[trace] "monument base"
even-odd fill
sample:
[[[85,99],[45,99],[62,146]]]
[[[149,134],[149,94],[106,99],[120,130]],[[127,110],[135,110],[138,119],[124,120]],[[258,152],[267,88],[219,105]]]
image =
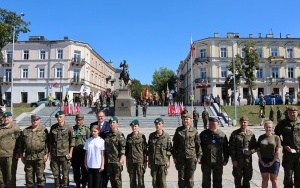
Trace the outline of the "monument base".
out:
[[[119,94],[115,102],[115,116],[120,117],[125,117],[123,116],[131,117],[135,116],[135,99],[132,98],[129,89],[119,89]]]

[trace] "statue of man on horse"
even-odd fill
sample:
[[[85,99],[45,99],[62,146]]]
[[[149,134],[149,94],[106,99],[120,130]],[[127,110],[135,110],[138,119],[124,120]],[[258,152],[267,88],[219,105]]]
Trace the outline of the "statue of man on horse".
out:
[[[129,85],[128,84],[129,79],[130,80],[129,74],[128,65],[126,62],[126,60],[124,60],[124,61],[120,63],[120,67],[123,67],[123,69],[121,73],[120,72],[120,76],[119,79],[124,81],[125,86]]]

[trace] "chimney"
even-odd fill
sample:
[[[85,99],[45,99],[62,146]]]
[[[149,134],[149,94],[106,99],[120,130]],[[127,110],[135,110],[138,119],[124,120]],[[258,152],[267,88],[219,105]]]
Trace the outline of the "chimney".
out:
[[[219,33],[214,33],[214,38],[218,38],[219,37]]]
[[[259,35],[259,38],[261,38],[261,33],[257,34]]]
[[[68,36],[64,36],[64,40],[69,40]]]
[[[249,38],[253,38],[253,34],[249,34]]]
[[[291,38],[291,35],[290,34],[286,34],[286,38]]]

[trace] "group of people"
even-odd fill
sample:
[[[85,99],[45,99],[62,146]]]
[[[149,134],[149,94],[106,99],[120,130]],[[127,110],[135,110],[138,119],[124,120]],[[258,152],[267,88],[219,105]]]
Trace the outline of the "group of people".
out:
[[[259,136],[257,141],[253,132],[248,129],[249,119],[245,116],[240,118],[240,128],[232,132],[228,141],[226,134],[219,129],[219,120],[214,117],[209,117],[208,128],[199,133],[192,125],[192,117],[189,113],[182,114],[182,125],[177,128],[172,139],[169,134],[164,131],[164,120],[159,117],[154,120],[155,131],[150,134],[147,143],[146,136],[139,131],[139,120],[135,119],[130,124],[132,131],[126,138],[118,128],[118,118],[113,116],[105,122],[105,112],[99,111],[96,115],[97,121],[88,126],[84,125],[84,115],[80,114],[76,115],[74,127],[64,121],[65,116],[63,111],[56,112],[57,123],[51,126],[50,131],[40,124],[41,117],[37,115],[31,115],[31,125],[22,131],[19,127],[12,122],[12,114],[6,111],[3,115],[3,123],[0,128],[0,187],[16,187],[16,172],[19,157],[25,165],[26,187],[44,187],[46,179],[44,175],[45,163],[50,157],[50,166],[53,174],[55,187],[69,187],[69,170],[72,165],[76,187],[106,187],[109,179],[113,188],[122,187],[122,172],[125,159],[130,181],[130,187],[144,187],[144,174],[148,167],[152,178],[152,184],[154,188],[167,188],[166,182],[167,172],[171,164],[171,155],[178,173],[178,188],[194,187],[194,173],[197,167],[197,163],[201,165],[202,175],[202,187],[222,187],[223,166],[227,165],[230,156],[232,160],[234,181],[236,187],[249,187],[253,172],[252,163],[252,154],[257,152],[259,160],[259,167],[262,174],[262,188],[268,187],[268,180],[271,180],[273,188],[278,187],[277,178],[280,166],[279,155],[283,146],[284,187],[289,188],[294,186],[300,188],[300,144],[299,140],[300,128],[300,122],[298,118],[298,109],[292,105],[288,109],[288,116],[279,122],[275,129],[275,134],[273,134],[274,126],[272,121],[266,121],[264,125],[265,133]]]

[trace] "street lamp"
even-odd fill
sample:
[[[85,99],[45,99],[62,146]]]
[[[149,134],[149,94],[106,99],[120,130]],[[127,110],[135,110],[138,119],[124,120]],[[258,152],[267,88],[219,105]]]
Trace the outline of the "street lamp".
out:
[[[14,56],[15,44],[14,45],[15,41],[15,24],[13,27],[13,35],[12,50],[12,56],[11,71],[11,102],[10,100],[11,104],[10,103],[11,107],[11,112],[13,115],[13,84],[14,78],[13,80],[14,75],[13,77],[14,60]],[[20,14],[21,20],[24,15],[24,13],[22,13]]]
[[[237,125],[236,124],[237,117],[236,104],[236,84],[235,71],[236,73],[234,58],[234,42],[232,39],[232,55],[233,71],[233,79],[234,87],[233,85],[234,93],[234,115],[233,126]]]

